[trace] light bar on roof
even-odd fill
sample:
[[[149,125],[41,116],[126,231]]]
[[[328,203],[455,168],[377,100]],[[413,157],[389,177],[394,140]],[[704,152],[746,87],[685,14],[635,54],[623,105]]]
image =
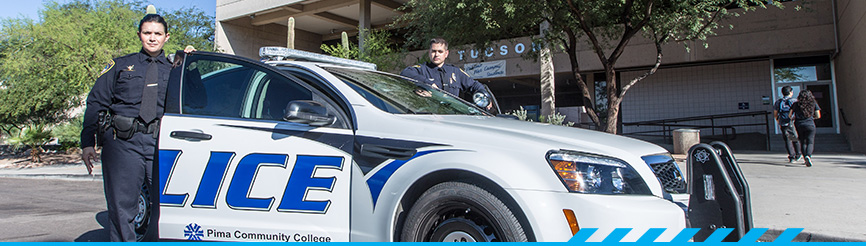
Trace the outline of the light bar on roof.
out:
[[[300,61],[320,62],[367,69],[376,70],[376,64],[372,63],[330,56],[304,51],[282,47],[268,46],[270,47],[261,47],[259,53],[260,57],[264,59],[277,61],[285,59],[290,59]]]

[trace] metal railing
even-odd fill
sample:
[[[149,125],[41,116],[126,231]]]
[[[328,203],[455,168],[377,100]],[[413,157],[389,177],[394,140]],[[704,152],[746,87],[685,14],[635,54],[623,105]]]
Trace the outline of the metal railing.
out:
[[[731,140],[736,138],[737,132],[737,127],[758,126],[765,126],[766,140],[766,148],[770,151],[770,132],[771,120],[768,118],[771,112],[765,111],[755,111],[753,112],[735,113],[676,118],[635,122],[623,123],[623,126],[650,126],[661,127],[661,130],[653,130],[630,132],[623,132],[623,135],[646,136],[651,136],[655,137],[662,136],[666,142],[672,138],[672,131],[680,128],[699,129],[711,129],[711,135],[715,137],[718,129],[725,140]],[[763,123],[717,124],[716,120],[743,117],[756,117],[764,115]],[[699,122],[709,120],[709,124]]]

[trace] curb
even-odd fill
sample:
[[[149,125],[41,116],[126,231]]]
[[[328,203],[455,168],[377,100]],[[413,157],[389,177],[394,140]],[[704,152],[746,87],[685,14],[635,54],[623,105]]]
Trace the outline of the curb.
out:
[[[825,235],[817,233],[813,233],[802,231],[790,242],[866,242],[861,239],[848,238],[832,236]],[[768,229],[758,240],[758,242],[772,242],[785,230],[775,229]]]
[[[18,178],[41,179],[62,179],[67,180],[90,181],[102,181],[103,179],[102,174],[89,175],[85,174],[0,174],[0,178]]]

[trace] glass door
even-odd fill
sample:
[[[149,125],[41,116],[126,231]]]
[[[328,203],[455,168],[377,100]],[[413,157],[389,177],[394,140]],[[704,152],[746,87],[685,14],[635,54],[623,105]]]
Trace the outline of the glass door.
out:
[[[773,79],[774,101],[782,97],[781,92],[782,87],[787,86],[792,86],[793,99],[797,97],[801,90],[810,90],[821,109],[821,118],[815,121],[818,133],[837,133],[836,128],[834,84],[832,78],[832,67],[828,56],[816,56],[814,57],[807,57],[776,59],[773,60],[774,74]]]

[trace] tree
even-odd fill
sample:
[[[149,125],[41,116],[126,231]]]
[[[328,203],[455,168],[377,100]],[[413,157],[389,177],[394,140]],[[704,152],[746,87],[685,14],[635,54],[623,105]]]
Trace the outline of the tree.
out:
[[[361,51],[358,46],[351,42],[348,42],[348,37],[343,33],[343,40],[340,45],[332,45],[322,44],[321,49],[332,56],[369,62],[377,65],[378,70],[383,71],[395,71],[403,67],[402,61],[403,53],[392,40],[391,35],[387,30],[362,30],[367,33],[365,43],[365,52]]]
[[[69,118],[69,110],[80,106],[101,71],[110,59],[141,50],[141,44],[135,34],[145,9],[143,2],[119,0],[91,1],[79,0],[64,4],[46,2],[37,21],[24,18],[0,20],[0,124],[8,134],[11,128],[23,129],[26,125],[53,125]],[[203,50],[213,50],[213,18],[194,8],[169,11],[164,16],[169,24],[170,39],[164,49],[168,52],[181,49],[189,43]]]
[[[688,40],[703,40],[715,34],[714,30],[721,27],[720,21],[760,8],[765,8],[770,5],[782,8],[780,1],[747,0],[544,0],[411,0],[403,7],[412,11],[399,17],[398,24],[408,27],[408,40],[417,43],[432,36],[445,36],[454,44],[473,44],[474,48],[481,50],[489,46],[492,41],[531,34],[546,20],[550,25],[543,38],[535,37],[533,41],[539,44],[562,49],[569,57],[572,75],[577,82],[588,114],[594,123],[606,132],[616,133],[620,105],[628,90],[640,81],[656,72],[662,61],[662,45],[671,42],[680,42]],[[652,41],[656,48],[655,64],[640,76],[623,80],[621,86],[617,81],[616,66],[630,40],[640,36]],[[591,101],[595,85],[587,83],[581,75],[581,65],[578,61],[578,46],[584,43],[588,45],[603,66],[605,75],[606,115],[598,116],[597,107]]]

